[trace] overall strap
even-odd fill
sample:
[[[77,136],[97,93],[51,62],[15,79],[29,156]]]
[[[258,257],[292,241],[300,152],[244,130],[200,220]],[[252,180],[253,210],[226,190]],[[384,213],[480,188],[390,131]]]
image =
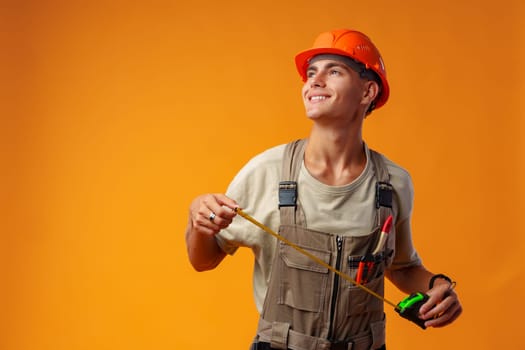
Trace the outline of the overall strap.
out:
[[[294,225],[292,224],[304,225],[305,221],[305,217],[300,205],[297,205],[298,199],[297,195],[298,193],[297,182],[304,156],[304,148],[306,143],[306,139],[299,139],[287,144],[285,148],[282,164],[282,169],[281,180],[279,184],[279,206],[281,222],[281,225]]]
[[[390,176],[386,165],[381,155],[375,151],[370,149],[371,160],[375,168],[376,184],[376,191],[375,206],[378,211],[377,220],[378,220],[377,224],[381,225],[392,212],[393,192],[393,188],[390,182]]]

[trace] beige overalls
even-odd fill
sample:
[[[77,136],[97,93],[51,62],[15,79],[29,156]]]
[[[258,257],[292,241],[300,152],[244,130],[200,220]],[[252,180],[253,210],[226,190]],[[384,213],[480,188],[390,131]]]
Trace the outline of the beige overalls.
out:
[[[271,271],[269,285],[258,327],[256,342],[269,343],[274,349],[312,350],[336,349],[347,350],[366,350],[379,348],[385,344],[385,322],[383,302],[285,244],[279,241]],[[375,174],[379,189],[376,195],[376,207],[370,209],[376,211],[376,224],[372,232],[366,236],[354,237],[337,236],[332,234],[311,230],[304,226],[305,221],[304,214],[298,198],[295,206],[284,206],[280,203],[281,224],[279,234],[346,274],[355,279],[359,262],[365,255],[374,261],[374,266],[368,273],[366,287],[383,296],[384,291],[384,269],[391,264],[394,251],[395,233],[395,225],[393,225],[384,249],[374,256],[370,256],[379,238],[381,225],[392,212],[392,190],[389,184],[389,175],[380,155],[370,149],[371,160],[375,168]],[[298,140],[287,145],[283,161],[283,170],[282,179],[289,182],[281,182],[280,187],[286,192],[297,179],[303,158],[305,140]]]

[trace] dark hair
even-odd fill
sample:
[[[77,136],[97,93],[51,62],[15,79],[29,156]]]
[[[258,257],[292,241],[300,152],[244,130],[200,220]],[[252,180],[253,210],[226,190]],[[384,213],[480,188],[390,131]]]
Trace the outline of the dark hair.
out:
[[[377,73],[371,69],[367,69],[365,64],[346,56],[342,56],[342,61],[346,64],[351,68],[358,73],[361,78],[364,79],[376,82],[379,88],[378,94],[374,100],[370,105],[366,113],[369,114],[375,109],[376,103],[375,101],[379,100],[382,93],[383,88],[381,79]]]

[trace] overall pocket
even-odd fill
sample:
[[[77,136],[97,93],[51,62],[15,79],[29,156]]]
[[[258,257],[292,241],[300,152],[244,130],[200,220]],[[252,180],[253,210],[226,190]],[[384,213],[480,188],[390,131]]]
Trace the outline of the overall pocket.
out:
[[[382,310],[383,306],[383,302],[379,299],[346,280],[343,293],[345,296],[344,300],[346,304],[345,308],[347,316],[351,316],[378,310]],[[384,292],[384,277],[385,265],[383,252],[378,254],[367,256],[368,263],[372,263],[371,268],[369,265],[364,268],[363,277],[367,281],[363,285],[369,289],[382,296]],[[350,256],[348,259],[348,270],[351,277],[356,279],[358,268],[363,256]]]
[[[329,270],[315,261],[297,251],[293,248],[285,244],[281,243],[279,249],[279,298],[278,303],[286,305],[299,310],[314,312],[319,312],[322,310],[324,299],[327,294]],[[328,264],[330,263],[331,251],[319,250],[301,246],[301,248]]]
[[[346,302],[346,315],[349,317],[371,312],[379,311],[383,311],[383,301],[377,298],[369,293],[354,285],[348,287],[346,291],[347,295]],[[369,289],[382,296],[384,293],[384,278],[382,276],[369,281],[365,286]]]

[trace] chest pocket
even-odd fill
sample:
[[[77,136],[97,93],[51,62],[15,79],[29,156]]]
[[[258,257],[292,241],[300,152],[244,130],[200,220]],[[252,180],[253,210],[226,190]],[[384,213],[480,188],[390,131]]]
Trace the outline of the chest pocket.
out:
[[[310,258],[302,254],[286,244],[280,242],[279,249],[279,261],[278,265],[280,279],[279,286],[279,298],[278,303],[286,305],[299,310],[315,312],[320,312],[328,290],[328,282],[329,270]],[[309,248],[304,246],[300,248],[313,255],[327,264],[330,264],[331,256],[332,255],[330,251]]]

